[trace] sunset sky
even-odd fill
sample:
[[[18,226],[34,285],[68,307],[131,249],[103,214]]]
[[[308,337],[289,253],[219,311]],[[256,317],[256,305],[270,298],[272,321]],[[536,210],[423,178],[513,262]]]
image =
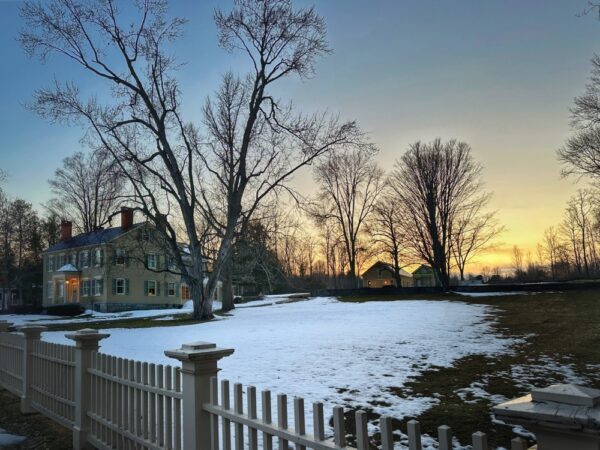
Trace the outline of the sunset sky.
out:
[[[579,17],[588,0],[531,0],[395,1],[332,0],[315,3],[327,22],[329,42],[335,53],[319,61],[315,78],[306,81],[288,80],[276,90],[279,96],[292,99],[302,111],[328,110],[358,121],[380,148],[380,165],[388,170],[411,142],[436,138],[465,140],[472,146],[475,158],[483,164],[487,188],[494,192],[492,205],[507,230],[501,239],[504,244],[493,254],[480,258],[480,264],[506,266],[510,264],[510,250],[515,244],[532,251],[546,227],[559,223],[566,200],[581,185],[570,179],[561,179],[555,152],[569,134],[569,110],[573,97],[583,91],[594,52],[600,52],[600,24],[596,14]],[[94,93],[96,81],[83,77],[79,69],[62,59],[50,59],[45,66],[26,57],[15,38],[21,24],[18,1],[0,1],[0,83],[2,91],[0,106],[0,167],[9,174],[6,190],[39,206],[50,197],[47,182],[62,159],[80,149],[81,128],[50,124],[25,108],[34,90],[50,83],[54,77],[77,81],[87,93]],[[172,1],[172,11],[189,19],[186,35],[174,49],[180,61],[185,61],[180,78],[188,119],[197,121],[204,99],[217,88],[220,75],[229,69],[243,73],[247,68],[242,57],[229,55],[218,47],[212,12],[217,5],[229,9],[229,1]],[[306,192],[312,184],[310,172],[303,173],[293,182]],[[295,2],[301,6],[314,2]]]

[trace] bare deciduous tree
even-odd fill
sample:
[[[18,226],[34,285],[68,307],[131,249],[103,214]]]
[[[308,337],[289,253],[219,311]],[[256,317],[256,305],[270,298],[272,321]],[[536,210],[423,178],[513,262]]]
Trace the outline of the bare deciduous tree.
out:
[[[499,225],[494,211],[485,211],[490,197],[490,194],[484,194],[473,199],[470,205],[467,205],[457,216],[454,224],[452,228],[452,240],[451,247],[454,260],[459,271],[460,279],[465,280],[465,271],[466,265],[472,262],[476,256],[491,249],[495,244],[494,240],[504,231],[504,227]]]
[[[429,143],[417,142],[411,145],[406,153],[397,161],[391,177],[393,190],[401,203],[406,214],[406,231],[408,235],[408,244],[415,257],[426,262],[433,268],[436,277],[444,289],[449,288],[453,245],[460,229],[471,232],[471,223],[469,211],[473,211],[473,205],[482,199],[481,166],[473,158],[468,144],[454,140],[446,142],[437,139]]]
[[[149,0],[128,4],[118,3],[113,0],[82,1],[72,0],[53,0],[45,3],[25,2],[21,9],[25,25],[20,34],[20,40],[27,53],[45,58],[51,55],[58,55],[74,63],[86,74],[104,83],[108,90],[101,96],[84,99],[76,85],[57,81],[52,87],[37,91],[32,108],[43,116],[55,121],[77,122],[87,128],[87,136],[95,146],[106,149],[129,181],[134,193],[135,207],[154,223],[163,235],[190,291],[194,302],[194,317],[200,318],[212,317],[212,301],[203,294],[203,262],[201,240],[196,227],[196,209],[199,193],[196,172],[199,141],[197,128],[182,118],[180,88],[173,75],[179,66],[166,47],[181,35],[184,19],[167,17],[166,0]],[[180,251],[177,226],[165,220],[168,215],[181,223],[181,229],[189,246],[189,261],[185,261]]]
[[[124,191],[125,178],[110,154],[100,149],[90,154],[78,152],[71,156],[64,159],[62,167],[56,170],[53,179],[49,180],[52,192],[56,197],[50,200],[47,206],[50,211],[61,217],[71,219],[77,231],[86,233],[93,231],[108,224],[120,205]]]
[[[571,123],[573,130],[573,134],[566,142],[562,148],[558,150],[558,158],[564,165],[563,175],[586,175],[596,178],[600,176],[600,55],[595,55],[591,61],[592,67],[590,80],[586,87],[585,93],[575,98],[573,107],[571,109]]]
[[[313,74],[315,61],[320,56],[330,52],[325,39],[325,23],[313,8],[294,9],[290,0],[269,0],[265,1],[237,0],[231,13],[216,10],[215,17],[221,46],[229,51],[240,50],[250,59],[252,70],[243,79],[229,73],[224,76],[220,88],[213,99],[208,100],[204,108],[204,122],[208,130],[209,142],[201,155],[206,182],[203,186],[201,207],[204,217],[213,227],[220,239],[220,244],[213,270],[209,277],[208,292],[212,292],[221,275],[227,281],[228,262],[236,236],[244,232],[256,212],[269,197],[287,188],[286,183],[297,171],[331,150],[356,140],[360,136],[354,122],[341,123],[335,118],[324,114],[304,115],[296,112],[291,104],[283,102],[272,95],[270,88],[285,77],[296,76],[307,78]],[[232,296],[224,299],[224,309],[233,308]]]
[[[512,254],[513,252],[512,258],[515,277],[518,278],[522,276],[524,272],[524,258],[523,251],[516,245],[514,244]]]
[[[404,266],[410,264],[409,257],[406,250],[407,245],[406,240],[406,227],[403,223],[405,216],[402,210],[402,205],[391,189],[388,181],[385,188],[373,208],[373,212],[371,218],[368,223],[367,232],[368,236],[378,245],[380,250],[392,264],[394,271],[394,276],[397,288],[402,286],[400,271]]]
[[[358,279],[358,271],[360,262],[359,255],[361,249],[359,243],[360,235],[383,187],[383,172],[377,165],[373,158],[376,153],[376,149],[366,141],[343,152],[338,152],[329,155],[326,160],[318,164],[315,169],[315,176],[320,188],[316,203],[310,210],[311,215],[321,221],[330,221],[334,223],[341,237],[348,263],[348,273],[355,285]]]

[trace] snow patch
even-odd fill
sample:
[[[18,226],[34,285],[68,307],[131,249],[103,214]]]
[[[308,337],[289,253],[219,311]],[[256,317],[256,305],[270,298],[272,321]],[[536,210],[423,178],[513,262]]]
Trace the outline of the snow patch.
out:
[[[8,434],[5,430],[0,428],[0,448],[6,446],[13,446],[18,445],[25,441],[26,437],[16,435]]]

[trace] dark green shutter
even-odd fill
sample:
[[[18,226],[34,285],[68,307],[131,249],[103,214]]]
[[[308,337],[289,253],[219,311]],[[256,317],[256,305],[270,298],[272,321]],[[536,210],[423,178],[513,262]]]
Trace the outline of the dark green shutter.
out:
[[[160,296],[160,283],[161,285],[160,281],[156,281],[156,296]]]
[[[116,295],[117,291],[117,281],[114,277],[112,280],[112,294],[115,295]]]
[[[144,281],[144,295],[147,296],[148,296],[148,281],[146,281],[148,280]]]
[[[103,293],[103,280],[97,280],[99,281],[100,288],[99,292],[101,296]]]
[[[100,259],[99,263],[100,267],[103,267],[104,261],[104,250],[102,249],[100,249]]]
[[[129,295],[129,279],[125,279],[124,284],[125,282],[125,295]]]
[[[181,284],[177,283],[175,285],[175,296],[178,297],[180,296],[180,285]]]

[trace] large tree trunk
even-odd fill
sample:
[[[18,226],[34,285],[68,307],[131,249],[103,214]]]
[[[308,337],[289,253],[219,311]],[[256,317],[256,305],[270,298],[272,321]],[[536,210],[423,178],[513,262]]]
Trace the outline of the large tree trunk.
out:
[[[197,279],[192,279],[187,283],[189,287],[194,307],[193,318],[197,320],[209,320],[213,318],[212,309],[212,301],[210,298],[206,297],[202,282]]]
[[[193,303],[194,308],[193,317],[197,320],[208,320],[213,318],[212,311],[212,295],[206,295],[208,294],[204,288],[204,283],[203,260],[200,248],[199,246],[192,246],[190,249],[192,256],[192,265],[188,270],[189,274],[186,278],[185,281],[189,288]]]
[[[235,308],[233,292],[232,271],[232,262],[231,258],[227,258],[227,261],[223,264],[222,279],[222,293],[223,297],[222,302],[222,309],[225,311],[229,311]]]

